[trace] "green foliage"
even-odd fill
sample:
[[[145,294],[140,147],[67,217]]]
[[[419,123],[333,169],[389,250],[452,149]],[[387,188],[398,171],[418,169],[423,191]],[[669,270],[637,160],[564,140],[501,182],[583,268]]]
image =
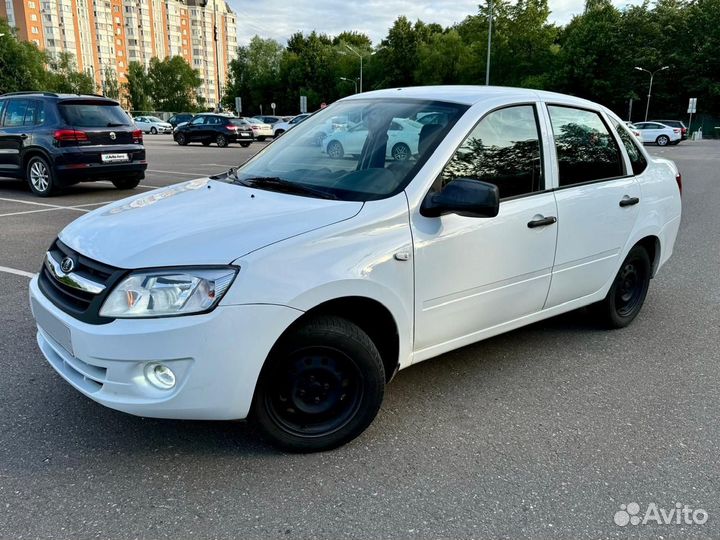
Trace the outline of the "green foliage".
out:
[[[75,60],[75,56],[67,52],[63,52],[58,55],[50,58],[48,63],[49,71],[46,75],[46,80],[43,90],[47,90],[62,93],[91,94],[96,93],[96,85],[94,80],[89,74],[77,71],[77,65]]]
[[[105,69],[104,78],[103,95],[113,99],[120,100],[120,86],[116,76],[116,72],[109,67]]]
[[[47,74],[45,70],[46,56],[35,45],[17,39],[14,32],[9,26],[5,20],[0,18],[0,34],[4,34],[0,39],[0,93],[27,90],[46,90]]]
[[[151,111],[153,107],[150,95],[151,84],[147,70],[143,64],[136,61],[131,61],[128,66],[128,71],[126,77],[127,81],[123,85],[123,89],[128,100],[130,110],[137,111]]]
[[[174,56],[161,60],[152,57],[147,73],[149,95],[156,110],[171,111],[191,111],[201,106],[197,99],[196,92],[202,81],[197,70],[193,69],[182,56]]]

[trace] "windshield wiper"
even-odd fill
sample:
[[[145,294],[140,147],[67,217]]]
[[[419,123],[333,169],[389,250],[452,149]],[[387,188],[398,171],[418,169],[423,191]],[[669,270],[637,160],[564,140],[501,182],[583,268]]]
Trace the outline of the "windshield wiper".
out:
[[[108,127],[118,127],[125,126],[126,124],[110,122],[105,126]]]
[[[310,187],[306,185],[292,182],[279,177],[255,177],[240,179],[232,168],[227,175],[235,178],[234,183],[238,183],[250,187],[256,187],[262,189],[266,189],[289,193],[303,194],[325,199],[338,199],[335,195],[323,190]]]

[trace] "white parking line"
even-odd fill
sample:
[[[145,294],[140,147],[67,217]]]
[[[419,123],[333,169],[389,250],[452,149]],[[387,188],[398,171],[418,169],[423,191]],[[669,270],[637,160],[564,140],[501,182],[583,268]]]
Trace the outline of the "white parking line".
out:
[[[34,273],[28,272],[21,270],[11,268],[2,266],[0,266],[0,272],[3,272],[15,275],[17,275],[29,278],[33,278],[36,274]]]
[[[137,187],[148,189],[157,189],[161,186],[153,186],[141,184],[140,183]],[[112,185],[112,182],[108,181],[98,181],[95,183],[101,184],[105,184]]]
[[[24,204],[34,205],[55,208],[66,208],[64,206],[45,203],[42,203],[34,201],[28,201],[20,199],[0,198],[1,201],[14,202]]]
[[[57,207],[53,208],[45,208],[41,209],[24,211],[7,213],[3,214],[0,214],[0,218],[5,217],[30,214],[56,211],[66,209],[75,210],[83,212],[87,212],[87,210],[76,208],[72,208]]]
[[[198,173],[191,173],[175,171],[161,170],[153,170],[147,169],[147,172],[164,174],[185,175],[185,176],[202,177],[202,174],[198,176]]]

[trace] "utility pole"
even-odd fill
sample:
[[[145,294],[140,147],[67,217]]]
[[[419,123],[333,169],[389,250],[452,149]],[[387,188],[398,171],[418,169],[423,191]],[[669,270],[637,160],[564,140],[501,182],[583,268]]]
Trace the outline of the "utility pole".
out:
[[[359,52],[346,43],[345,47],[360,58],[360,69],[359,88],[359,92],[362,93],[363,91],[363,55]]]

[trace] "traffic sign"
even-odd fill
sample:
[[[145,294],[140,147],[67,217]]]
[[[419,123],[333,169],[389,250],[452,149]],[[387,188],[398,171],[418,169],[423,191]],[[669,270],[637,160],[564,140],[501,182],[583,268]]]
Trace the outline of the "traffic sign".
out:
[[[300,112],[303,113],[307,113],[307,96],[301,95],[300,98]]]
[[[697,98],[690,98],[687,112],[690,113],[696,113],[697,111]]]
[[[242,112],[242,102],[241,97],[236,97],[235,100],[235,112],[239,114],[240,113]]]
[[[276,108],[276,104],[277,103],[273,102],[271,104],[272,111],[273,109],[273,115],[274,113]]]

